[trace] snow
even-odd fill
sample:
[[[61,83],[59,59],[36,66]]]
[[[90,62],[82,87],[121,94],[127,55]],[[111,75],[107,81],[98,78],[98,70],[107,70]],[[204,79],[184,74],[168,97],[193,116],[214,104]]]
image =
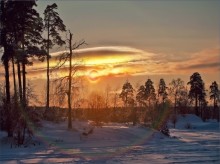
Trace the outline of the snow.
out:
[[[55,123],[44,121],[42,123],[43,127],[35,131],[34,144],[31,144],[27,147],[11,148],[5,132],[0,132],[1,145],[0,150],[0,163],[7,163],[11,164],[16,163],[111,163],[183,163],[220,163],[220,140],[219,123],[213,120],[211,120],[204,122],[198,117],[194,115],[186,115],[184,116],[178,116],[176,127],[174,130],[172,123],[169,123],[171,137],[167,137],[156,131],[139,125],[135,126],[132,126],[128,124],[112,123],[106,123],[99,127],[94,127],[91,121],[74,121],[72,130],[67,130],[67,122]],[[92,128],[94,128],[91,134],[86,135],[82,135],[83,132],[87,131]],[[185,128],[187,123],[190,123],[192,128],[188,129]]]

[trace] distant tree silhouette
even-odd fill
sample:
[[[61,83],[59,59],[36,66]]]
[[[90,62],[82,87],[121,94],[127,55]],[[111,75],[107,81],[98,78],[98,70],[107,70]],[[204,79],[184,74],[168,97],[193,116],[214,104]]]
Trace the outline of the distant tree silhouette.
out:
[[[50,50],[55,44],[60,45],[60,46],[65,44],[65,41],[61,39],[61,37],[59,33],[59,31],[63,32],[66,31],[66,28],[62,20],[59,16],[59,14],[54,10],[57,10],[57,6],[56,3],[51,4],[53,5],[48,5],[44,11],[44,27],[46,31],[47,35],[47,37],[48,38],[44,39],[44,44],[43,48],[47,51],[47,89],[46,110],[49,109],[49,100],[50,100],[49,96],[50,92],[50,88],[49,84],[50,80],[49,70],[50,68],[49,64],[50,54],[49,56]]]
[[[95,109],[95,110],[99,109],[103,109],[105,106],[105,100],[103,94],[98,92],[93,91],[88,97],[88,104],[91,109]]]
[[[198,101],[204,101],[205,97],[205,92],[204,83],[202,79],[200,74],[197,72],[195,72],[195,74],[194,72],[192,76],[191,74],[190,81],[186,84],[190,85],[189,95],[188,95],[191,100],[191,101],[195,101],[195,114],[199,116],[200,115],[198,107]]]
[[[177,103],[180,108],[180,106],[183,107],[187,107],[187,106],[189,103],[188,91],[186,85],[180,92],[179,94],[180,96],[178,99]]]
[[[153,81],[152,83],[151,79],[148,79],[146,83],[145,84],[145,95],[146,99],[148,102],[149,108],[151,104],[151,100],[152,101],[156,100],[156,96],[155,89],[153,85]]]
[[[122,100],[124,102],[124,106],[126,107],[134,105],[134,100],[133,98],[134,94],[134,90],[131,84],[127,81],[125,81],[127,82],[123,85],[122,90],[119,96]]]
[[[213,100],[213,109],[214,107],[213,112],[212,118],[216,118],[219,122],[220,119],[219,114],[218,102],[220,102],[220,91],[218,87],[218,85],[216,81],[214,81],[210,86],[210,100]]]
[[[119,94],[117,92],[118,88],[117,86],[114,90],[114,93],[112,101],[114,102],[112,102],[113,104],[113,108],[115,109],[117,107],[118,103]]]
[[[138,90],[137,93],[136,98],[137,102],[141,105],[139,106],[146,106],[145,99],[145,87],[142,85],[141,85]]]
[[[131,83],[130,84],[127,80],[126,83],[123,85],[122,90],[122,91],[119,96],[122,100],[124,102],[124,106],[125,108],[130,107],[131,111],[131,112],[130,116],[133,121],[133,125],[135,125],[137,121],[137,112],[135,108],[134,109],[135,104],[134,95],[134,91],[135,91],[132,86]]]
[[[105,89],[105,95],[106,93],[105,100],[105,105],[106,103],[105,107],[108,108],[109,107],[109,103],[110,91],[111,89],[109,85],[107,85]]]
[[[210,86],[210,100],[213,100],[213,107],[217,107],[218,106],[218,102],[220,99],[220,90],[219,90],[218,85],[215,80],[213,83],[212,81],[212,84]]]
[[[173,79],[169,85],[170,87],[168,88],[169,92],[169,95],[174,97],[174,104],[175,114],[177,114],[177,104],[179,104],[181,97],[182,94],[185,89],[184,85],[184,81],[179,78],[175,79]]]
[[[166,89],[167,91],[167,87],[165,82],[163,78],[161,79],[160,79],[159,83],[158,92],[158,96],[162,98],[162,102],[164,105],[165,99],[166,99],[168,95]]]
[[[105,101],[104,94],[96,91],[91,92],[88,96],[88,107],[90,108],[89,113],[90,117],[95,121],[97,125],[101,123],[100,122],[103,118],[102,119],[102,114],[104,110],[102,109],[104,109],[106,104],[105,105]]]

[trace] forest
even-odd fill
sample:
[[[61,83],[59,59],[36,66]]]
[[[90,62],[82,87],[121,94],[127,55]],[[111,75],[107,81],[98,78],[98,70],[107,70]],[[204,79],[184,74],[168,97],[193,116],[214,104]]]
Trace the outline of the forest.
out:
[[[87,95],[83,99],[78,99],[83,86],[83,78],[77,77],[77,71],[81,69],[83,63],[74,60],[75,50],[87,45],[86,40],[73,41],[73,34],[65,25],[58,13],[56,3],[46,6],[42,18],[36,9],[37,4],[35,0],[22,2],[16,1],[2,0],[0,13],[1,23],[1,43],[0,45],[2,54],[0,67],[4,69],[4,74],[1,74],[0,97],[0,129],[7,132],[7,136],[12,138],[16,141],[17,145],[23,145],[28,137],[33,135],[33,128],[41,127],[41,120],[45,120],[55,122],[60,122],[67,120],[67,128],[72,129],[73,120],[90,120],[94,121],[95,126],[101,126],[103,122],[132,123],[133,125],[142,124],[143,126],[157,130],[167,134],[167,121],[170,119],[175,126],[178,114],[194,114],[202,118],[204,122],[209,119],[216,119],[219,123],[220,115],[220,92],[217,81],[213,81],[211,85],[207,88],[199,72],[195,72],[189,77],[189,81],[185,82],[178,77],[169,82],[165,81],[162,76],[158,82],[152,81],[152,79],[146,77],[146,82],[138,86],[134,86],[128,79],[124,82],[123,86],[116,90],[106,85],[106,90],[101,93],[95,91]],[[39,62],[46,63],[46,78],[45,97],[43,103],[38,98],[33,86],[29,83],[27,67],[35,67],[35,62]],[[51,57],[50,52],[55,46],[67,47],[65,52],[57,59],[55,67],[50,67]],[[51,77],[51,72],[58,72],[65,66],[65,75],[54,78]],[[66,33],[66,38],[62,38],[61,33]]]

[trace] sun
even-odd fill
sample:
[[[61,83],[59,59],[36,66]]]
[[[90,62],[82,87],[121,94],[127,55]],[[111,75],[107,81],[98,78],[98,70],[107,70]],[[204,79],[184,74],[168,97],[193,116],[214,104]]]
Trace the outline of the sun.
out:
[[[97,82],[99,79],[99,75],[98,71],[94,70],[91,70],[88,74],[88,79],[92,82]]]

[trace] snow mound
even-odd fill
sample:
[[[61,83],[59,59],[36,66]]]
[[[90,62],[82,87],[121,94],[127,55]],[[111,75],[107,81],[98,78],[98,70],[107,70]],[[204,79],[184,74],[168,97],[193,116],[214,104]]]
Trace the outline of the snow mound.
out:
[[[195,115],[191,114],[186,114],[184,115],[178,115],[177,117],[177,121],[175,127],[175,128],[174,127],[173,123],[170,121],[169,120],[168,127],[172,129],[177,129],[198,129],[202,130],[213,129],[217,129],[219,128],[219,124],[214,120],[206,120],[205,122],[199,117]]]
[[[179,122],[189,122],[194,123],[199,122],[203,122],[201,118],[193,114],[187,114],[183,115],[179,115],[178,118]]]

